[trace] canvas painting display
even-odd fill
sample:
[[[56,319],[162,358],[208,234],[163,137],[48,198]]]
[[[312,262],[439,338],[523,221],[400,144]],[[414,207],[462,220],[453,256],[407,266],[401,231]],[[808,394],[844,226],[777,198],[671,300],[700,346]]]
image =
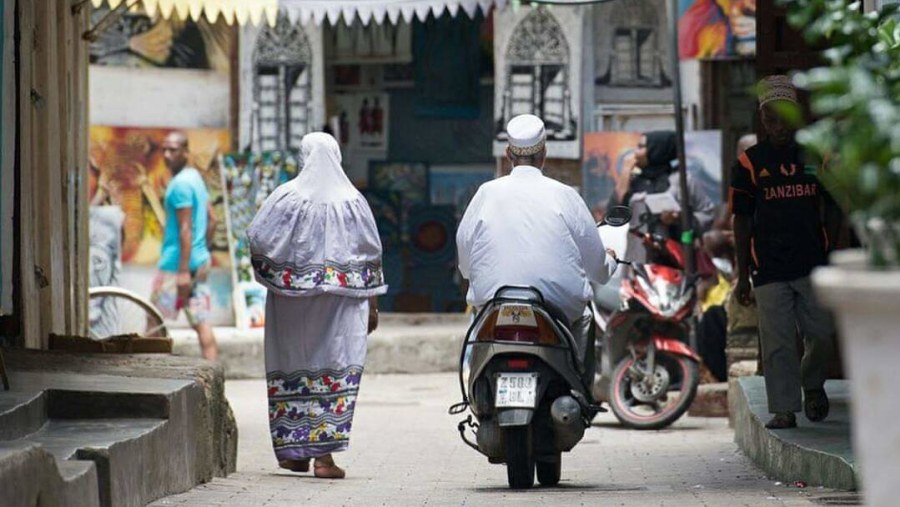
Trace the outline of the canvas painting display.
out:
[[[587,204],[597,218],[602,217],[606,210],[608,203],[616,188],[626,186],[631,170],[634,165],[634,151],[641,137],[640,133],[624,132],[597,132],[585,134],[584,145],[583,170],[584,186],[583,195]]]
[[[756,55],[756,0],[679,0],[679,51],[681,59],[734,57],[738,56],[751,57]]]
[[[125,214],[123,243],[121,253],[123,263],[153,266],[158,262],[166,219],[164,207],[165,192],[172,175],[164,163],[161,147],[164,138],[176,129],[102,126],[93,125],[90,129],[90,146],[89,197],[94,205],[109,204],[120,206]],[[189,164],[200,171],[206,183],[217,224],[211,243],[213,267],[230,266],[218,156],[231,145],[228,129],[179,129],[187,135],[190,153]]]
[[[180,19],[175,14],[170,20],[157,16],[151,17],[141,11],[130,11],[120,15],[108,29],[99,31],[99,38],[90,44],[90,63],[94,65],[104,65],[142,68],[151,67],[199,69],[226,72],[230,69],[229,56],[233,41],[234,33],[231,28],[222,23],[211,23],[204,18],[197,21]],[[110,13],[107,7],[93,8],[91,18],[94,25]]]
[[[723,203],[723,187],[722,132],[717,130],[711,131],[693,131],[685,133],[685,142],[686,160],[689,172],[700,184],[700,186],[713,203],[718,205]]]
[[[338,135],[342,150],[349,150],[370,152],[374,155],[385,155],[388,146],[389,104],[389,97],[387,93],[374,92],[343,93],[335,96],[339,126]]]
[[[597,132],[585,134],[584,160],[583,164],[584,186],[583,195],[586,202],[597,218],[602,216],[617,188],[623,193],[627,188],[631,172],[634,167],[634,152],[642,134],[634,132]],[[689,173],[700,185],[709,198],[716,204],[722,204],[722,131],[692,131],[685,134],[686,161]]]
[[[582,88],[582,56],[585,9],[581,6],[574,6],[563,9],[551,9],[544,6],[523,6],[517,9],[504,9],[494,13],[495,121],[493,155],[499,157],[503,156],[507,138],[505,128],[510,119],[521,114],[533,114],[543,118],[546,127],[548,158],[581,159],[580,135]]]
[[[267,197],[282,183],[291,180],[298,172],[298,162],[294,156],[277,152],[264,152],[259,154],[249,153],[226,154],[221,158],[222,172],[222,185],[226,190],[226,199],[228,211],[229,243],[233,266],[232,277],[234,289],[234,304],[239,327],[261,327],[265,325],[265,305],[266,289],[255,281],[250,260],[250,253],[246,232],[256,213]]]
[[[461,219],[469,203],[481,185],[493,179],[495,174],[495,167],[491,164],[486,165],[464,166],[431,166],[429,175],[431,203],[435,205],[452,205],[457,221]]]

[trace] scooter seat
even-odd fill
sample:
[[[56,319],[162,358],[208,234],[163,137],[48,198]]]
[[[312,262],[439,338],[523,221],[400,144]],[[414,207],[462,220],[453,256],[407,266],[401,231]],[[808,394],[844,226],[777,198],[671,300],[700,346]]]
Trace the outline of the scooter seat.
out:
[[[495,302],[510,301],[510,300],[527,302],[541,307],[549,314],[551,318],[563,325],[567,329],[571,329],[571,324],[563,311],[557,306],[552,303],[545,300],[542,294],[538,289],[531,287],[505,286],[499,289],[495,294],[491,302]]]

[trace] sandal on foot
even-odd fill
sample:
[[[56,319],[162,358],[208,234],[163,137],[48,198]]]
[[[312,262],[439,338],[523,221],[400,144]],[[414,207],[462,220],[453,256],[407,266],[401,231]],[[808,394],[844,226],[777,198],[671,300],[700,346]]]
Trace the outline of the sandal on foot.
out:
[[[816,390],[805,390],[805,401],[804,405],[806,417],[812,422],[818,422],[824,420],[828,415],[830,407],[829,401],[826,393],[823,388]]]
[[[337,466],[330,455],[317,458],[314,465],[314,474],[316,478],[331,479],[343,479],[346,475],[344,470]]]
[[[796,417],[794,413],[790,412],[784,412],[782,413],[776,413],[772,419],[765,425],[766,428],[774,430],[794,428],[796,427]]]
[[[310,467],[309,458],[304,460],[282,460],[278,462],[280,468],[286,469],[295,472],[308,472]]]

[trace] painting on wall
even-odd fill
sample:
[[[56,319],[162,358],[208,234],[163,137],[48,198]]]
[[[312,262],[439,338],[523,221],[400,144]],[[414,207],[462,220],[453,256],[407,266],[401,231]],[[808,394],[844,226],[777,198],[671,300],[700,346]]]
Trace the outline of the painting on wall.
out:
[[[548,157],[553,158],[579,159],[581,155],[579,132],[581,93],[581,70],[583,22],[584,10],[580,5],[564,8],[526,7],[496,11],[494,16],[495,103],[494,156],[502,156],[507,140],[506,125],[511,118],[521,114],[533,114],[542,118],[546,127]]]
[[[190,68],[225,72],[229,70],[230,53],[234,36],[231,28],[223,23],[209,23],[204,17],[198,21],[178,19],[177,14],[166,20],[160,16],[151,17],[141,12],[128,12],[116,19],[108,29],[100,31],[98,39],[90,44],[90,63],[96,65],[136,67]],[[96,24],[110,12],[107,7],[92,9],[92,24]]]
[[[388,145],[389,105],[389,97],[387,93],[371,92],[351,93],[335,95],[336,113],[339,119],[339,130],[338,135],[342,150],[373,152],[382,155],[386,153]]]
[[[709,131],[693,131],[685,133],[685,146],[686,158],[689,174],[699,182],[700,186],[712,202],[719,206],[723,201],[723,193],[722,186],[723,172],[722,149],[722,132],[717,130]]]
[[[429,188],[429,168],[427,164],[423,163],[389,162],[376,162],[371,162],[368,179],[368,189],[373,191],[388,192],[396,192],[400,197],[401,219],[402,225],[401,229],[405,229],[412,207],[421,204],[428,204],[430,199]]]
[[[641,137],[639,133],[625,132],[597,132],[585,134],[584,145],[583,169],[584,185],[583,195],[587,204],[597,218],[601,217],[606,210],[610,199],[616,188],[627,188],[627,182],[634,165],[634,151]]]
[[[756,52],[756,0],[679,0],[679,52],[682,59],[727,57],[738,56],[754,56]]]
[[[634,167],[634,150],[643,134],[632,132],[598,132],[585,134],[584,160],[583,165],[584,186],[583,197],[596,218],[602,217],[614,193],[624,194],[627,189],[631,173]],[[721,157],[722,139],[722,131],[692,131],[685,134],[686,163],[690,174],[714,203],[722,204],[722,161]]]
[[[671,85],[669,62],[665,0],[644,0],[637,2],[609,2],[596,5],[593,13],[595,73],[594,82],[601,90],[596,99],[623,102],[632,101],[639,96],[626,94],[628,89],[640,94],[641,102],[666,102],[671,100],[671,92],[667,90]],[[604,88],[616,89],[604,91]]]
[[[164,163],[161,147],[163,139],[175,129],[90,126],[90,150],[89,193],[92,205],[110,204],[120,206],[125,214],[122,254],[122,263],[155,266],[159,258],[166,218],[164,207],[165,192],[172,175]],[[206,182],[217,225],[211,244],[213,267],[230,265],[218,155],[231,144],[228,129],[180,129],[188,138],[190,153],[189,164],[199,170]]]
[[[229,239],[233,270],[232,275],[237,323],[239,327],[262,327],[265,323],[265,304],[266,288],[255,281],[250,260],[249,242],[245,234],[257,211],[271,193],[281,184],[295,177],[298,172],[298,162],[292,155],[275,152],[264,152],[259,154],[251,153],[226,154],[221,158],[222,172],[222,184],[226,191],[230,237]]]
[[[461,219],[469,203],[481,185],[494,178],[495,169],[493,165],[465,166],[432,166],[429,174],[431,203],[435,205],[452,205],[457,222]]]

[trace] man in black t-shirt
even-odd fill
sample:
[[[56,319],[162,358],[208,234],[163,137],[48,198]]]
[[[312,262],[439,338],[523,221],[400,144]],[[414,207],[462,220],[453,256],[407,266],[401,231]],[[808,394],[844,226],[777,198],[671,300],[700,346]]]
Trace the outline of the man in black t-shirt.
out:
[[[762,80],[760,99],[761,120],[767,138],[741,155],[732,169],[730,199],[737,253],[738,277],[736,296],[741,304],[749,304],[751,296],[751,274],[758,310],[760,335],[769,411],[775,415],[766,425],[770,430],[796,427],[795,413],[801,410],[801,385],[805,396],[805,412],[809,421],[821,421],[828,415],[829,405],[824,389],[827,365],[833,353],[832,339],[833,327],[830,316],[815,300],[809,277],[812,270],[826,262],[829,241],[821,216],[825,190],[818,181],[816,167],[806,164],[803,152],[794,140],[794,133],[777,110],[779,101],[797,102],[796,90],[787,76],[770,76]],[[796,340],[798,326],[804,336],[805,352],[801,362]]]

